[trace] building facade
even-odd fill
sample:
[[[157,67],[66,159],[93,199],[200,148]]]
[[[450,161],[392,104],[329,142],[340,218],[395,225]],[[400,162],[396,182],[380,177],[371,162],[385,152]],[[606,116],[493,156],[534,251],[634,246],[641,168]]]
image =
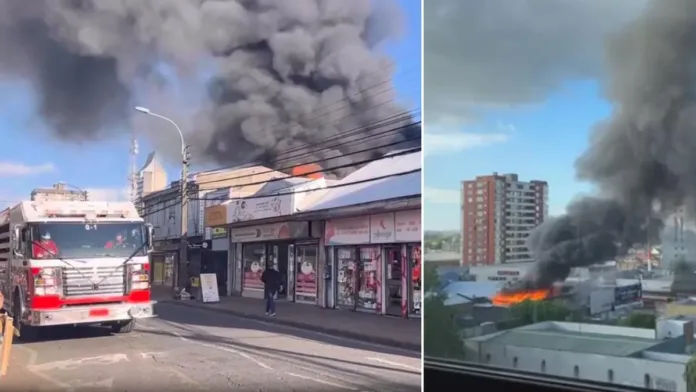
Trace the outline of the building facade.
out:
[[[67,185],[62,183],[58,183],[49,188],[40,188],[34,189],[31,193],[31,200],[34,201],[87,201],[88,197],[88,193],[81,190],[77,190],[67,189]]]
[[[228,259],[229,244],[227,231],[223,229],[215,232],[205,225],[206,206],[213,205],[235,198],[252,196],[260,190],[264,182],[274,178],[287,177],[287,175],[261,166],[254,166],[245,168],[220,170],[191,174],[188,179],[187,187],[189,199],[188,208],[188,218],[186,232],[188,247],[186,260],[180,260],[180,246],[182,234],[180,191],[179,181],[172,182],[169,187],[162,190],[149,193],[143,197],[141,214],[146,221],[154,226],[154,249],[152,253],[152,284],[178,288],[184,287],[189,277],[198,275],[202,272],[214,272],[217,276],[220,295],[230,294],[232,276],[229,274]]]
[[[154,192],[160,191],[167,188],[167,173],[162,165],[156,157],[154,152],[151,152],[148,156],[144,165],[137,174],[136,183],[136,191],[135,200],[136,208],[140,211],[143,207],[143,198],[147,195]]]
[[[285,189],[266,187],[250,197],[235,199],[205,208],[205,225],[215,230],[226,229],[229,234],[230,248],[230,273],[233,277],[231,292],[242,296],[263,299],[261,276],[266,266],[278,270],[283,278],[283,288],[278,295],[279,300],[347,310],[407,317],[420,316],[421,250],[420,174],[416,172],[388,177],[390,172],[398,173],[420,167],[420,153],[411,156],[389,158],[371,163],[338,182],[319,178],[293,178]],[[370,182],[375,176],[382,179]]]
[[[508,174],[500,175],[495,174],[477,177],[473,180],[462,181],[461,197],[462,213],[462,265],[495,264],[533,261],[532,257],[525,244],[526,239],[534,228],[542,223],[548,216],[548,183],[535,180],[527,182],[519,181],[517,174]]]
[[[673,214],[670,218],[665,220],[665,225],[661,233],[661,260],[660,265],[662,268],[669,269],[675,265],[675,263],[682,261],[692,262],[696,262],[696,225],[691,221],[687,219],[684,209],[682,207],[677,213]]]

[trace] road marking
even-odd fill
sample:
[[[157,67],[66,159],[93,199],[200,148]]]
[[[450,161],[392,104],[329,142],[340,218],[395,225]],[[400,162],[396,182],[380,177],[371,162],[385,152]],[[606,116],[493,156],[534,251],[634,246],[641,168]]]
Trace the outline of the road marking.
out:
[[[418,351],[396,347],[378,343],[365,342],[364,340],[336,336],[331,334],[294,327],[287,325],[272,322],[268,322],[256,319],[247,318],[207,308],[189,307],[190,306],[167,302],[161,302],[162,306],[169,304],[176,307],[183,307],[209,313],[216,313],[238,320],[242,320],[246,322],[259,324],[272,327],[276,329],[284,329],[294,331],[300,331],[307,334],[311,334],[326,337],[338,341],[358,343],[364,346],[368,346],[384,348],[394,352],[399,352],[411,356],[415,354],[418,355],[419,349]],[[299,340],[309,340],[311,339],[291,336],[287,337]],[[164,321],[160,318],[150,320]],[[364,350],[359,348],[355,350]]]
[[[66,371],[71,370],[77,370],[83,367],[93,365],[110,365],[129,360],[126,354],[118,353],[119,354],[114,354],[92,357],[73,359],[43,363],[43,364],[28,366],[28,368],[32,371],[44,372],[54,370],[62,370]]]
[[[248,354],[231,348],[222,346],[218,346],[206,343],[194,342],[187,338],[182,336],[179,332],[167,332],[172,334],[182,340],[186,342],[193,343],[202,346],[215,349],[232,353],[236,354],[255,363],[259,366],[265,369],[269,370],[273,370],[273,368]]]
[[[29,353],[29,359],[27,363],[26,367],[29,372],[42,379],[67,392],[70,392],[74,390],[71,386],[60,381],[48,375],[42,373],[38,371],[32,369],[36,362],[38,358],[38,352],[26,346],[22,345],[17,345],[16,347]]]
[[[420,373],[422,372],[421,368],[418,368],[397,362],[392,361],[376,357],[369,357],[365,359],[376,362],[378,362],[389,365],[399,367],[410,370]]]
[[[83,382],[79,380],[74,380],[76,381],[71,382],[71,388],[76,389],[81,388],[79,389],[86,388],[102,388],[113,389],[114,378],[110,377],[110,378],[104,380],[98,381],[89,381]]]
[[[358,389],[351,387],[331,382],[315,378],[294,373],[286,373],[290,376],[307,380],[309,380],[322,384],[332,386],[338,388],[349,390],[358,390]]]

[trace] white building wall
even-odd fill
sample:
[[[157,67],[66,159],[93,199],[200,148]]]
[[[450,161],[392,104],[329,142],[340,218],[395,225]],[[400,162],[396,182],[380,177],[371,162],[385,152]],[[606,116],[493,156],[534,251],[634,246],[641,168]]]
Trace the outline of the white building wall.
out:
[[[655,361],[643,358],[616,357],[594,354],[588,354],[541,349],[537,348],[490,344],[481,341],[480,345],[479,362],[491,365],[556,376],[575,378],[588,381],[605,382],[637,387],[648,387],[652,389],[665,386],[663,390],[670,390],[680,392],[687,392],[683,376],[685,369],[685,363]]]

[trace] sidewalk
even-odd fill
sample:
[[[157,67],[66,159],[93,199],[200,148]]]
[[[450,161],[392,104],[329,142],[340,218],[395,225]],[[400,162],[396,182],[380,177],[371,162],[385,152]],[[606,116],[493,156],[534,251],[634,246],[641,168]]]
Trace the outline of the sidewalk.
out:
[[[326,309],[311,305],[283,302],[276,302],[277,314],[274,318],[265,315],[263,301],[259,299],[239,297],[221,297],[219,303],[204,303],[192,300],[173,300],[171,289],[165,290],[153,287],[153,300],[162,303],[169,303],[184,307],[191,307],[226,313],[231,315],[273,323],[349,338],[416,351],[421,351],[421,319],[406,319],[331,309]]]

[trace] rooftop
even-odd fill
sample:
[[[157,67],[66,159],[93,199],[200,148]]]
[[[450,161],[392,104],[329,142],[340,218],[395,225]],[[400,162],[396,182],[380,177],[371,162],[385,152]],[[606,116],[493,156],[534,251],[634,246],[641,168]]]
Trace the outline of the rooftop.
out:
[[[515,329],[497,334],[483,336],[475,339],[485,341],[490,344],[537,348],[551,350],[621,357],[627,357],[654,347],[662,342],[653,339],[630,336],[614,335],[595,333],[585,333],[570,331],[545,329],[541,330],[527,329]]]
[[[395,152],[386,154],[383,158],[370,163],[334,184],[335,188],[330,189],[319,201],[307,210],[314,211],[343,207],[379,201],[419,196],[421,192],[421,152],[415,152],[408,154],[394,156]],[[374,178],[382,178],[377,180],[370,180]]]

